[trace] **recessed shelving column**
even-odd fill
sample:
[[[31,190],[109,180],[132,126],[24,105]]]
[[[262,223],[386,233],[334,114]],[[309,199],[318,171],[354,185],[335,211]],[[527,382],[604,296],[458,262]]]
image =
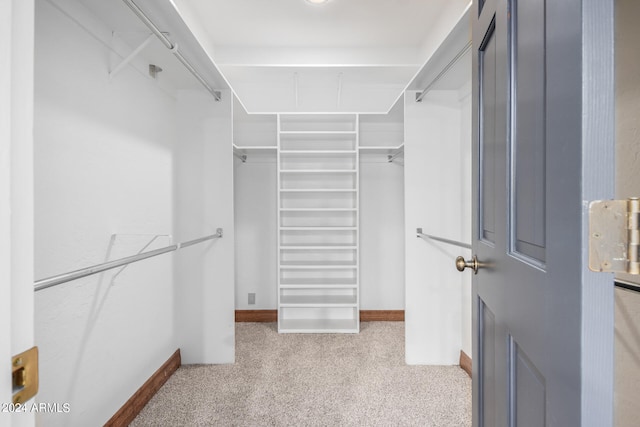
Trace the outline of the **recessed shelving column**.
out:
[[[356,114],[278,115],[278,142],[277,151],[278,173],[278,327],[280,332],[305,333],[357,333],[359,329],[359,205],[358,118]]]

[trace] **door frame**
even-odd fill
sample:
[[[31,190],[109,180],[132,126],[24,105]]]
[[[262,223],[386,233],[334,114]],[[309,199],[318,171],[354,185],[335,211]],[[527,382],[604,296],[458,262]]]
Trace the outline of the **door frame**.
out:
[[[580,356],[582,387],[582,426],[612,426],[614,421],[614,276],[609,273],[595,273],[588,270],[589,218],[588,201],[603,199],[615,198],[615,58],[614,54],[615,0],[582,0],[582,139],[582,226],[582,352]]]
[[[34,0],[9,0],[0,3],[0,56],[4,64],[0,69],[0,176],[0,255],[0,327],[3,332],[0,336],[0,359],[6,364],[0,371],[0,402],[11,402],[11,378],[9,366],[11,357],[34,346],[34,262],[33,183],[34,63]],[[34,425],[35,414],[27,412],[12,414],[10,425]],[[3,426],[7,415],[0,414]]]

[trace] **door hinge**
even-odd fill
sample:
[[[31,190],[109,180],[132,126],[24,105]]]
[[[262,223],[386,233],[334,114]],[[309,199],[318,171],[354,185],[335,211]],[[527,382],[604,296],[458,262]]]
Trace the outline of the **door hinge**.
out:
[[[640,240],[640,198],[630,198],[626,200],[604,200],[591,202],[589,208],[589,269],[598,272],[616,272],[640,275],[640,258],[639,254]]]
[[[12,358],[12,399],[14,404],[23,404],[36,395],[38,391],[39,380],[38,379],[38,348],[34,347],[13,357]]]

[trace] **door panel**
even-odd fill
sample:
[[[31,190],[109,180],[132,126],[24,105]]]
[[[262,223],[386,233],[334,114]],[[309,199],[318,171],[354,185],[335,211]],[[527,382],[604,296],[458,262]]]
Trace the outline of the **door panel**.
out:
[[[496,348],[495,317],[491,311],[482,300],[478,300],[481,316],[479,320],[480,326],[480,352],[479,356],[481,367],[479,379],[482,391],[482,410],[481,414],[482,426],[496,426],[496,412],[495,379],[496,375],[495,364],[496,356],[495,352]]]
[[[599,145],[583,131],[602,119],[604,124],[612,111],[586,118],[583,107],[585,93],[595,94],[594,81],[585,79],[583,55],[601,53],[583,46],[583,41],[596,27],[584,32],[586,11],[601,9],[603,0],[564,0],[558,3],[539,0],[485,0],[478,17],[473,19],[473,138],[474,196],[473,249],[482,267],[473,277],[474,343],[474,426],[492,427],[513,426],[579,426],[592,421],[582,419],[583,411],[597,412],[581,404],[589,389],[588,381],[583,386],[582,375],[593,375],[602,378],[602,371],[586,369],[585,361],[592,363],[592,353],[583,353],[583,345],[591,332],[583,327],[584,320],[596,317],[583,311],[583,303],[594,308],[595,301],[586,303],[583,284],[587,276],[583,232],[583,201],[589,185],[598,186],[613,168],[608,152],[613,150],[613,134],[603,133],[603,143]],[[591,152],[602,154],[603,160],[595,169],[585,169],[585,164],[592,164]],[[607,363],[606,342],[596,351],[604,351],[600,362]],[[609,403],[605,397],[599,404],[606,415]]]
[[[510,0],[511,21],[508,48],[510,65],[511,91],[511,132],[510,145],[512,166],[510,180],[512,191],[510,199],[511,219],[512,223],[510,241],[512,251],[537,261],[543,265],[545,261],[545,170],[546,166],[545,157],[545,101],[545,22],[544,17],[545,3],[538,1],[522,1]]]
[[[510,336],[510,364],[512,368],[510,376],[510,424],[517,426],[544,426],[546,410],[545,397],[546,392],[544,379],[536,367],[518,345],[514,339]]]
[[[480,92],[480,111],[482,127],[480,135],[480,155],[482,166],[480,170],[480,198],[482,206],[480,220],[481,239],[495,244],[495,199],[497,171],[496,166],[496,101],[495,97],[496,91],[496,46],[493,27],[489,27],[479,54]]]
[[[478,14],[480,15],[482,11],[485,1],[486,0],[479,0],[478,3]]]

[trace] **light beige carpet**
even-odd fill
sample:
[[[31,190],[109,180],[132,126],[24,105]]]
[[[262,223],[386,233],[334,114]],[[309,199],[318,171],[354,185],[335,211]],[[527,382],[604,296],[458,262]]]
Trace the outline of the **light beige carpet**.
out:
[[[323,334],[278,334],[275,323],[236,323],[236,363],[232,365],[190,365],[181,367],[135,419],[131,426],[438,426],[446,427],[471,426],[471,378],[457,366],[407,366],[404,362],[404,322],[363,322],[360,335]]]

